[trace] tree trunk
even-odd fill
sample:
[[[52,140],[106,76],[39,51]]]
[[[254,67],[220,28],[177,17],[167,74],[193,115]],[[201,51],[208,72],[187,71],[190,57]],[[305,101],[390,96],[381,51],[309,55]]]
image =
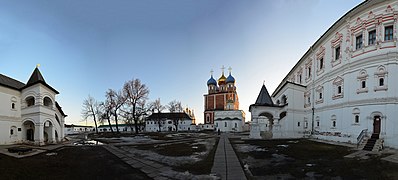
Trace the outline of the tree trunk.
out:
[[[107,118],[110,129],[112,133],[114,133],[113,129],[111,125],[110,117],[108,115],[108,118]]]
[[[120,133],[119,130],[118,125],[117,114],[117,110],[115,110],[114,114],[116,126],[116,130],[118,134]]]
[[[95,130],[96,134],[98,134],[98,130],[97,123],[95,116],[94,115],[93,121],[94,119],[95,126]]]
[[[133,104],[133,119],[135,126],[135,132],[137,135],[139,131],[138,128],[138,120],[136,116],[136,106],[137,105]]]

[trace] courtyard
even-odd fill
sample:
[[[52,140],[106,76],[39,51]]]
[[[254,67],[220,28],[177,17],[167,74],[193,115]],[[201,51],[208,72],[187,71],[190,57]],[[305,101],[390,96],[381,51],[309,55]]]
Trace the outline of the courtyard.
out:
[[[103,145],[73,145],[73,141],[67,144],[51,150],[44,151],[36,155],[20,158],[11,157],[0,153],[0,167],[1,179],[144,179],[217,179],[216,175],[211,173],[220,136],[214,133],[175,133],[150,133],[137,135],[125,134],[115,136],[106,134],[88,136],[103,143]],[[327,144],[306,139],[258,140],[247,139],[244,134],[228,134],[229,140],[248,179],[301,179],[305,178],[316,179],[398,179],[398,164],[382,160],[393,153],[371,153],[361,157],[348,158],[344,156],[358,152],[354,147]]]

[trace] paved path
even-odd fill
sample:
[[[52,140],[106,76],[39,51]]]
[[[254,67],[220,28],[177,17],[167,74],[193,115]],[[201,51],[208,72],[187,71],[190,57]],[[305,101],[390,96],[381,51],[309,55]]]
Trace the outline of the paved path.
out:
[[[142,172],[146,173],[149,177],[154,179],[157,180],[165,180],[170,178],[168,177],[163,175],[162,172],[172,171],[171,170],[172,168],[163,165],[152,161],[135,158],[134,155],[129,154],[129,153],[118,148],[112,145],[105,145],[103,147],[121,159],[134,168],[140,169]]]
[[[211,172],[218,175],[223,180],[246,180],[246,177],[243,170],[241,165],[231,145],[227,134],[221,133],[220,138],[215,155],[214,160],[213,166]]]

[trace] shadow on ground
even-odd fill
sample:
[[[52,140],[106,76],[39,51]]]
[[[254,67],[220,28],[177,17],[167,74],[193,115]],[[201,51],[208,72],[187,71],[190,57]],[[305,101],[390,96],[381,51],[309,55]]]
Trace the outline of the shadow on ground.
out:
[[[360,159],[344,158],[344,156],[354,152],[352,148],[341,146],[326,144],[303,139],[299,140],[250,140],[230,139],[242,163],[245,167],[248,173],[251,178],[283,178],[311,178],[328,179],[332,178],[343,179],[398,179],[398,164],[380,160],[389,154],[378,155],[374,155],[367,159]]]

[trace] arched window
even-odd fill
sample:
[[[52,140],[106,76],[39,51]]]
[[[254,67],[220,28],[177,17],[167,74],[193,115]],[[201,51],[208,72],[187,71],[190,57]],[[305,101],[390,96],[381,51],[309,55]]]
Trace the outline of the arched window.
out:
[[[384,86],[384,78],[379,78],[379,86]]]
[[[225,127],[227,127],[227,122],[223,123],[225,124]]]
[[[44,106],[51,107],[52,107],[53,104],[51,99],[49,97],[45,97],[43,100],[43,102]]]
[[[15,103],[12,103],[11,108],[14,109],[15,109]]]
[[[31,106],[35,105],[35,98],[32,96],[30,96],[25,99],[25,100],[28,107]]]
[[[237,128],[237,123],[235,123],[235,128]]]

